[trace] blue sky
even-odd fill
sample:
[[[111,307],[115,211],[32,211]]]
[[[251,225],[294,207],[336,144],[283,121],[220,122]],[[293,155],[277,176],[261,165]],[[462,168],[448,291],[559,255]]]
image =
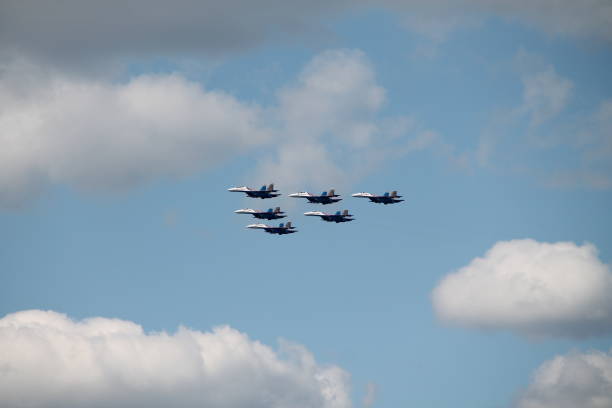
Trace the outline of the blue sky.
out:
[[[350,382],[338,384],[352,402],[326,400],[326,407],[466,406],[481,407],[590,406],[595,395],[612,404],[612,382],[603,373],[612,371],[612,305],[610,300],[612,247],[612,120],[611,35],[603,22],[610,8],[593,0],[581,10],[562,1],[550,15],[525,3],[513,8],[469,2],[464,13],[438,11],[418,2],[357,6],[300,6],[299,17],[279,8],[273,17],[254,16],[242,33],[229,13],[192,32],[203,40],[182,43],[184,15],[200,16],[201,6],[183,4],[169,15],[166,32],[145,18],[121,25],[131,17],[110,6],[102,16],[117,19],[117,34],[130,37],[122,44],[105,43],[103,27],[83,32],[99,53],[64,44],[63,16],[54,15],[28,39],[15,26],[2,44],[2,87],[0,175],[0,311],[3,316],[34,309],[55,311],[77,321],[92,317],[123,319],[142,326],[146,333],[175,332],[180,325],[200,333],[225,324],[276,350],[279,337],[303,345],[316,359],[318,367],[339,367],[350,375]],[[286,196],[300,189],[318,192],[335,187],[345,200],[324,210],[350,209],[357,221],[333,226],[300,214],[316,207]],[[244,229],[251,219],[232,210],[281,205],[300,233],[280,237]],[[284,196],[263,202],[225,191],[228,187],[246,184],[257,187],[274,181]],[[379,193],[397,189],[406,202],[386,207],[349,196],[360,191]],[[55,406],[78,400],[78,386],[67,377],[60,398],[29,402],[31,406]],[[5,357],[26,388],[40,380],[22,362]],[[263,382],[281,408],[285,392],[310,393],[271,382]],[[32,24],[38,12],[15,6],[8,8],[15,20]],[[575,365],[594,373],[591,384],[563,374]],[[15,326],[33,324],[26,315],[21,323],[0,324],[5,348]],[[459,278],[437,302],[432,294],[452,273]],[[43,35],[56,36],[58,50],[43,53]],[[169,388],[163,398],[183,404],[184,391]],[[126,400],[90,399],[91,406],[126,404]],[[566,378],[548,386],[533,373],[540,373]],[[226,399],[219,390],[218,407],[248,407]],[[86,22],[89,11],[76,6],[69,11]],[[14,391],[5,402],[11,404],[28,394]],[[566,401],[574,380],[583,387]],[[135,395],[135,407],[151,403]],[[303,26],[284,26],[295,17]],[[20,353],[33,353],[26,340]],[[151,33],[166,39],[156,46]],[[224,376],[224,384],[242,381]],[[484,292],[500,293],[493,301]],[[548,365],[556,356],[561,366]]]

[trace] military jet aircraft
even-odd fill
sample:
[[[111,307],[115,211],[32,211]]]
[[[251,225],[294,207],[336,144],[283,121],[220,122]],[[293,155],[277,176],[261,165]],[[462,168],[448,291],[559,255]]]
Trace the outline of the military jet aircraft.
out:
[[[332,204],[342,200],[339,195],[335,194],[335,189],[330,189],[329,193],[325,191],[318,195],[306,192],[300,192],[288,195],[290,197],[301,198],[305,198],[311,203],[319,203],[324,205],[327,204]]]
[[[272,234],[276,234],[280,235],[289,234],[297,232],[297,230],[292,226],[290,221],[285,224],[280,223],[278,227],[271,226],[264,224],[252,224],[247,226],[246,228],[255,229],[262,229],[266,232]]]
[[[242,214],[250,214],[259,219],[264,219],[269,220],[278,219],[286,217],[285,213],[280,210],[280,207],[276,207],[274,210],[270,208],[266,211],[256,210],[248,208],[234,211],[235,213]]]
[[[313,211],[304,213],[304,215],[309,216],[319,216],[323,220],[329,222],[335,222],[337,223],[353,221],[353,216],[349,213],[347,209],[342,212],[337,210],[335,214],[330,214],[318,211]]]
[[[369,198],[373,202],[386,204],[384,205],[399,203],[405,200],[398,199],[402,197],[402,196],[397,195],[397,191],[392,191],[390,195],[389,192],[385,192],[382,196],[369,193],[365,192],[358,193],[351,195],[354,197],[362,197]]]
[[[245,186],[239,187],[234,187],[227,190],[233,192],[243,192],[247,194],[247,196],[254,198],[262,198],[260,199],[272,198],[280,196],[282,194],[276,194],[277,190],[274,189],[274,184],[270,184],[266,189],[265,185],[258,190],[254,190],[250,188]]]

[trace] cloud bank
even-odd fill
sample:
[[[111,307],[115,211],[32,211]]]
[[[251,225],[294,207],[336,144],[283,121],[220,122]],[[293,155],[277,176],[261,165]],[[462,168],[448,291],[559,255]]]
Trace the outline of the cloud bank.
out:
[[[145,333],[139,325],[128,321],[98,317],[76,322],[64,315],[51,311],[30,310],[7,315],[0,322],[0,405],[7,407],[161,407],[286,408],[301,407],[324,408],[350,408],[348,374],[338,366],[321,366],[304,347],[286,342],[276,351],[227,326],[217,327],[211,332],[201,332],[181,327],[176,333]]]
[[[84,2],[76,0],[48,3],[30,0],[6,0],[0,3],[0,50],[62,65],[96,61],[101,62],[123,57],[201,55],[218,55],[294,38],[321,38],[327,23],[333,18],[376,7],[402,13],[409,28],[433,38],[443,38],[454,29],[495,17],[523,23],[551,34],[612,40],[612,8],[607,0],[586,0],[579,2],[571,0],[523,0],[510,2],[503,0],[394,0],[374,1],[370,0],[294,1],[265,0],[255,3],[245,0],[231,0],[221,3],[211,0],[178,0],[171,3],[160,0],[134,0],[127,3],[114,0],[102,2]]]
[[[320,36],[325,18],[333,16],[347,1],[330,1],[290,2],[278,0],[265,0],[255,3],[244,0],[229,0],[222,3],[211,0],[178,0],[171,3],[161,0],[133,0],[128,3],[114,0],[102,2],[84,2],[75,0],[47,3],[29,0],[7,0],[0,3],[0,50],[62,66],[104,62],[125,57],[138,58],[163,55],[168,57],[221,55],[258,46],[264,43],[285,41],[291,38],[305,34]]]
[[[591,243],[580,246],[570,242],[542,243],[529,239],[497,242],[483,257],[475,258],[466,266],[445,277],[432,292],[432,299],[436,314],[442,321],[462,327],[507,330],[531,337],[555,337],[583,338],[612,332],[612,274],[609,267],[598,259],[596,248]]]
[[[82,190],[107,192],[125,190],[159,179],[186,176],[203,171],[237,155],[266,147],[270,153],[262,157],[250,181],[256,185],[272,182],[285,189],[319,186],[326,188],[346,186],[387,159],[427,148],[435,142],[432,132],[419,129],[409,117],[385,117],[381,113],[386,91],[377,84],[374,69],[364,54],[357,50],[333,50],[322,53],[309,62],[296,80],[279,90],[275,104],[264,107],[238,99],[222,91],[208,90],[178,74],[142,75],[123,83],[71,77],[23,63],[10,65],[0,73],[0,180],[0,207],[19,207],[53,184],[66,184]]]
[[[153,179],[190,174],[220,163],[223,159],[267,142],[271,134],[262,126],[259,107],[241,102],[221,91],[208,91],[178,75],[141,76],[122,84],[40,75],[34,71],[12,72],[0,77],[0,163],[0,204],[16,205],[41,191],[46,184],[65,183],[87,190],[119,190],[137,186]]]
[[[572,353],[562,356],[558,356],[551,360],[544,363],[537,369],[532,382],[516,404],[516,408],[547,408],[551,407],[560,408],[601,408],[612,407],[612,352],[591,351],[587,353]]]

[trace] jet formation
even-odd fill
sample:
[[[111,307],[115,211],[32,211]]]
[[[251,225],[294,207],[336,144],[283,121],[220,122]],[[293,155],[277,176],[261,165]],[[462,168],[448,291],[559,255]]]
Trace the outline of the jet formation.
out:
[[[301,192],[289,194],[289,197],[296,198],[306,198],[309,203],[325,205],[337,203],[343,199],[332,189],[328,191],[324,191],[319,195],[307,192]],[[281,195],[278,190],[274,189],[274,184],[262,186],[259,190],[250,188],[246,186],[229,188],[228,191],[245,193],[248,197],[264,199],[277,197]],[[249,214],[258,219],[271,220],[285,218],[285,212],[281,211],[280,207],[273,208],[275,209],[270,208],[266,211],[247,208],[233,211],[238,214]],[[329,222],[340,223],[349,222],[354,220],[353,215],[349,214],[349,210],[346,210],[333,213],[327,213],[320,211],[310,211],[303,214],[306,216],[318,216],[324,221]],[[382,195],[377,195],[365,192],[352,194],[352,197],[358,197],[367,198],[372,202],[385,204],[385,205],[398,203],[403,201],[396,191],[386,192]],[[293,226],[290,220],[285,223],[281,223],[277,226],[272,226],[265,224],[251,224],[245,227],[251,229],[262,229],[267,233],[281,235],[285,235],[294,233],[299,231]]]

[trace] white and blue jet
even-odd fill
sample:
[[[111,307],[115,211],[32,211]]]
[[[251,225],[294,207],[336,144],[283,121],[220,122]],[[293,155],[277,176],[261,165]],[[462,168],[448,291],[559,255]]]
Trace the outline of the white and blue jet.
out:
[[[397,195],[397,191],[393,191],[390,193],[386,192],[382,195],[375,195],[370,193],[364,192],[358,193],[351,195],[354,197],[362,197],[370,199],[371,202],[386,204],[384,205],[398,203],[404,201],[400,199],[402,196]]]
[[[250,214],[259,219],[264,219],[269,220],[280,219],[286,217],[285,213],[279,209],[281,207],[277,207],[274,209],[270,208],[266,211],[251,209],[249,208],[236,210],[235,213],[240,214]]]
[[[248,197],[265,199],[268,198],[272,198],[277,197],[281,195],[279,192],[277,195],[277,190],[274,189],[274,184],[270,184],[269,186],[262,186],[259,190],[255,190],[245,186],[239,187],[233,187],[228,189],[228,191],[233,192],[241,192],[246,193]]]
[[[271,226],[264,224],[252,224],[247,226],[246,228],[253,229],[262,229],[266,232],[272,234],[276,234],[281,235],[290,234],[298,231],[292,226],[290,221],[285,224],[281,222],[278,227]]]
[[[226,190],[236,193],[244,193],[248,196],[254,198],[262,198],[260,199],[277,197],[281,194],[276,194],[277,190],[274,189],[274,184],[270,184],[267,188],[264,184],[259,190],[254,190],[246,186],[229,188]]]
[[[307,192],[301,192],[290,194],[289,197],[300,198],[305,198],[311,203],[317,203],[325,205],[326,204],[332,204],[338,202],[342,200],[339,195],[335,194],[335,190],[332,189],[328,192],[324,191],[319,195],[314,194]]]
[[[354,220],[353,215],[349,214],[348,209],[343,211],[337,211],[333,214],[330,214],[318,211],[313,211],[304,213],[304,215],[309,216],[319,216],[323,220],[329,222],[341,223],[344,222],[349,222]]]

